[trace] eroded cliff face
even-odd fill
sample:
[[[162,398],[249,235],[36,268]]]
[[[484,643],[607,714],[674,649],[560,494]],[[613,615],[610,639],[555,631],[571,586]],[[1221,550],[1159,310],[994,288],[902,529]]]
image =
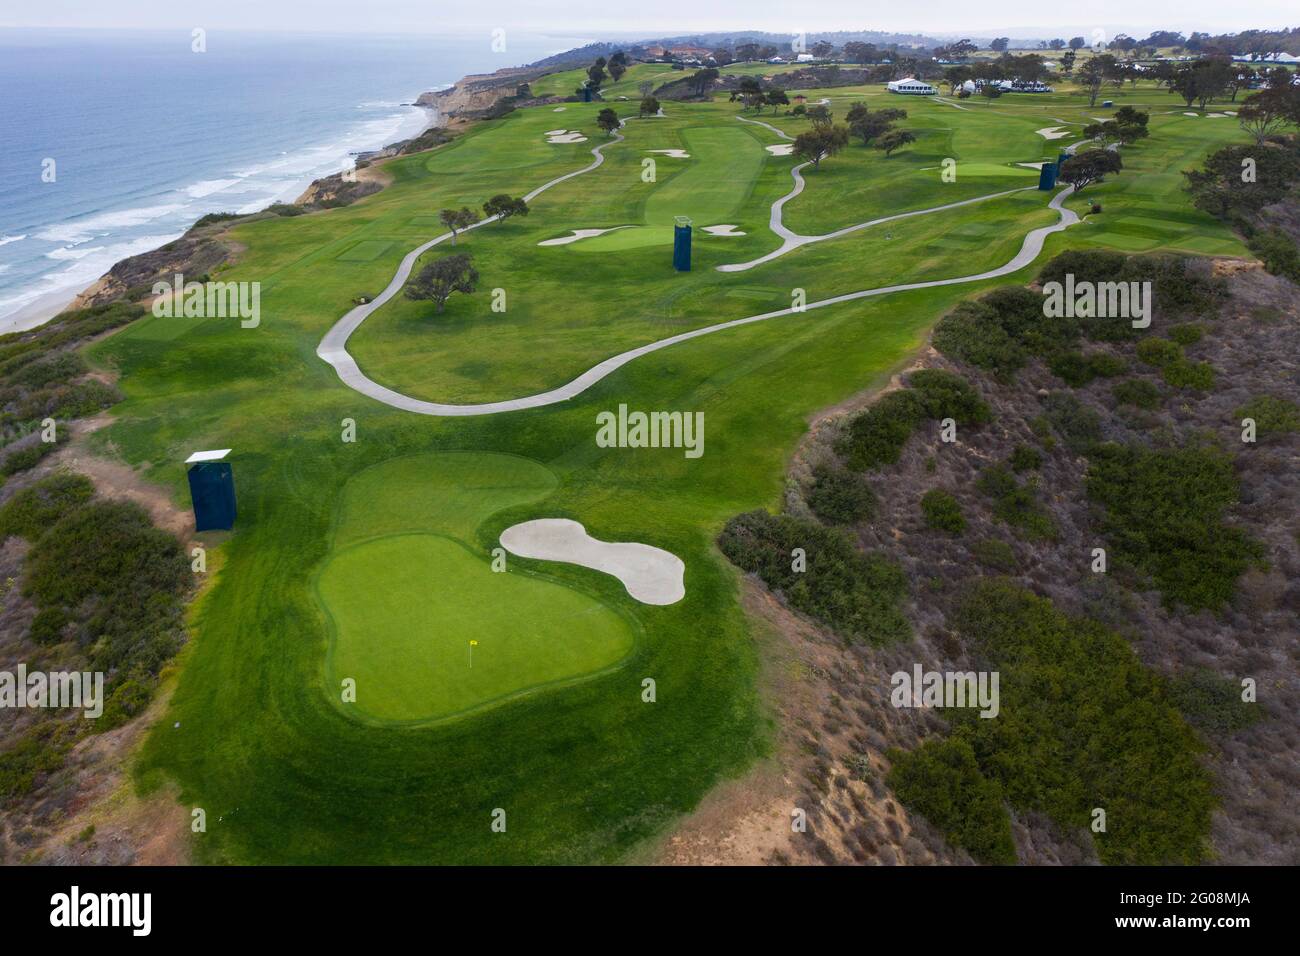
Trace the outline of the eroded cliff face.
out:
[[[506,99],[533,102],[526,88],[533,80],[556,70],[552,67],[543,69],[511,68],[493,73],[467,76],[448,89],[423,93],[416,99],[416,105],[436,109],[442,118],[486,118],[500,113]]]

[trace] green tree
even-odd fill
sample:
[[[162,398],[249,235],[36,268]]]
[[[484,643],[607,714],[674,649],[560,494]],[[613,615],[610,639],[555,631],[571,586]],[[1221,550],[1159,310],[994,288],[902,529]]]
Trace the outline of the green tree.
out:
[[[500,223],[513,216],[526,216],[530,210],[523,198],[513,198],[506,194],[499,194],[492,197],[483,204],[484,214],[489,217],[497,216]]]
[[[618,129],[621,124],[616,112],[611,108],[606,107],[601,110],[598,115],[596,121],[598,126],[608,134],[611,134]]]
[[[409,299],[434,301],[438,313],[443,312],[446,302],[452,293],[470,294],[476,289],[479,276],[468,254],[453,254],[439,259],[427,265],[406,287],[405,294]]]
[[[848,141],[848,129],[843,126],[834,126],[821,129],[816,129],[799,134],[793,143],[793,152],[811,163],[818,169],[822,160],[839,152]]]
[[[892,129],[881,135],[875,142],[875,147],[884,151],[887,157],[900,148],[914,142],[917,138],[913,133],[907,130]]]
[[[1061,166],[1059,178],[1075,187],[1076,192],[1080,192],[1090,184],[1103,181],[1106,174],[1119,172],[1122,168],[1122,161],[1116,150],[1106,149],[1088,149],[1068,158]]]
[[[457,237],[459,232],[470,227],[479,221],[479,217],[477,213],[467,207],[463,207],[459,210],[446,208],[439,212],[440,221],[452,231],[452,246],[456,245]]]

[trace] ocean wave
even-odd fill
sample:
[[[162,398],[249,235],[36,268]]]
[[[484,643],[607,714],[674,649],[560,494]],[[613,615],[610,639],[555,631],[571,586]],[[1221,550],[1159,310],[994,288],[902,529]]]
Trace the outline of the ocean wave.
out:
[[[66,292],[70,298],[102,276],[117,262],[125,258],[147,252],[178,238],[180,232],[167,235],[148,235],[87,250],[87,254],[70,262],[66,268],[45,274],[13,295],[0,299],[0,317],[4,317],[45,296]]]
[[[0,246],[2,246],[14,242],[20,241],[26,238],[26,234],[13,236],[0,236]]]
[[[149,203],[130,208],[94,213],[44,227],[31,237],[58,245],[41,256],[51,264],[36,275],[5,276],[14,285],[0,290],[0,318],[17,311],[39,298],[66,291],[70,297],[100,277],[119,260],[157,248],[183,234],[186,227],[205,213],[232,208],[242,215],[258,211],[277,201],[291,202],[315,179],[352,166],[354,154],[414,136],[427,126],[428,114],[424,109],[396,105],[380,107],[381,115],[355,120],[327,141],[280,153],[273,159],[235,171],[212,170],[213,178],[196,180],[186,185],[166,185]],[[29,237],[0,236],[0,244]],[[147,228],[149,235],[132,235]]]
[[[97,246],[82,249],[67,247],[56,249],[45,253],[45,257],[56,261],[79,260],[104,249],[104,246]]]
[[[228,189],[232,186],[239,185],[240,179],[230,179],[206,180],[197,182],[185,187],[183,191],[190,197],[194,199],[200,199]]]
[[[110,235],[114,231],[143,225],[184,209],[184,204],[171,204],[130,208],[97,214],[48,227],[35,234],[35,238],[45,241],[76,245],[100,236]]]

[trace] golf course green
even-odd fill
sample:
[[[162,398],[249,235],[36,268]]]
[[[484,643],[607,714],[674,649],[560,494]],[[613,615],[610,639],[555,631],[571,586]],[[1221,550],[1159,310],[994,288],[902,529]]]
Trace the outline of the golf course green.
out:
[[[473,543],[475,528],[494,512],[545,497],[556,486],[553,474],[539,463],[508,455],[472,452],[416,455],[393,459],[358,473],[345,488],[333,537],[333,549],[317,580],[317,595],[330,623],[332,641],[326,682],[342,704],[344,680],[355,682],[355,699],[347,702],[366,720],[393,723],[429,721],[463,713],[538,687],[583,677],[613,665],[630,651],[634,641],[628,620],[598,600],[568,586],[510,569],[498,556],[498,571],[491,567],[493,555]]]
[[[872,227],[794,250],[740,273],[715,267],[757,259],[782,246],[769,226],[772,204],[790,192],[796,157],[768,153],[780,136],[739,119],[739,103],[664,103],[664,117],[636,119],[634,101],[540,106],[476,124],[444,147],[387,161],[388,187],[347,207],[239,224],[231,233],[243,252],[222,280],[261,282],[262,323],[145,318],[91,346],[87,358],[116,376],[126,399],[90,441],[189,502],[180,463],[193,449],[230,447],[240,508],[234,534],[205,539],[223,558],[191,614],[191,640],[175,664],[171,700],[134,766],[141,788],[174,787],[184,805],[207,810],[208,832],[192,836],[195,859],[215,863],[479,864],[617,862],[662,835],[721,781],[738,776],[770,751],[775,712],[760,694],[762,632],[741,609],[741,578],[713,544],[723,523],[741,511],[779,506],[793,449],[817,412],[887,380],[925,341],[930,325],[957,301],[1035,274],[1042,260],[1073,247],[1247,255],[1227,228],[1191,207],[1179,173],[1243,134],[1235,123],[1185,116],[1169,94],[1143,82],[1112,97],[1151,111],[1150,137],[1123,150],[1124,172],[1064,202],[1082,216],[1095,200],[1106,210],[1048,238],[1038,261],[1007,277],[849,301],[691,339],[635,359],[569,400],[524,411],[452,418],[410,414],[349,389],[315,351],[324,334],[361,299],[379,294],[409,252],[439,234],[438,210],[526,192],[592,163],[591,148],[607,140],[594,118],[608,104],[628,120],[599,167],[539,194],[526,216],[486,224],[456,239],[481,276],[476,293],[452,296],[443,312],[398,294],[364,321],[347,345],[367,377],[403,395],[452,404],[511,399],[557,387],[613,355],[686,331],[790,306],[795,288],[812,301],[876,287],[980,274],[1012,261],[1029,231],[1058,222],[1048,193],[1032,190]],[[856,143],[804,173],[807,187],[785,206],[785,225],[804,236],[1032,184],[1034,172],[1014,164],[1055,158],[1060,146],[1035,130],[1088,123],[1087,96],[1066,89],[961,108],[916,96],[903,103],[918,142],[889,156]],[[640,542],[678,556],[686,565],[686,597],[668,606],[640,604],[615,577],[577,565],[509,557],[504,572],[491,569],[501,531],[535,518],[570,518],[601,542]],[[619,407],[704,413],[706,454],[690,459],[674,448],[597,446],[597,415]],[[737,225],[743,237],[696,237],[693,271],[674,272],[668,240],[674,215]],[[802,92],[830,96],[838,120],[855,100],[900,106],[877,86]],[[551,248],[537,245],[572,229],[634,227]],[[745,114],[797,136],[808,120],[770,112]],[[548,143],[545,132],[562,126],[584,132],[587,143]],[[617,86],[628,89],[662,70],[634,66]],[[508,811],[508,832],[490,829],[493,808]],[[454,251],[446,242],[425,253],[416,268]],[[642,181],[644,158],[656,158],[656,182]],[[578,74],[545,79],[563,94]],[[940,178],[944,158],[956,160],[956,181]],[[344,680],[355,680],[356,702],[341,699]],[[687,160],[649,152],[684,148]]]

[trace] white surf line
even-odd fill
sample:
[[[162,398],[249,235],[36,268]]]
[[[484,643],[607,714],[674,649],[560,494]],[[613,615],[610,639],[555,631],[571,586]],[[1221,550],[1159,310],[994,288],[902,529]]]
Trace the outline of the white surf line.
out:
[[[411,398],[381,386],[367,378],[357,369],[354,377],[346,377],[340,370],[340,378],[352,388],[391,407],[420,414],[443,417],[472,416],[517,411],[557,404],[577,396],[628,363],[664,348],[717,332],[775,318],[796,314],[795,308],[787,308],[692,330],[632,349],[606,359],[562,386],[521,398],[488,403],[461,405],[428,402]],[[899,292],[970,283],[998,277],[1015,272],[1034,261],[1042,250],[1047,237],[1081,221],[1075,212],[1063,207],[1063,202],[1075,189],[1068,185],[1050,202],[1048,208],[1055,210],[1061,218],[1056,224],[1035,229],[1027,234],[1018,253],[1004,265],[976,275],[902,284],[852,292],[806,304],[801,312],[851,301]],[[346,360],[356,369],[349,356]]]
[[[324,335],[315,353],[335,369],[342,382],[353,389],[394,407],[418,410],[406,406],[416,401],[379,385],[364,374],[346,348],[347,341],[364,320],[391,299],[403,288],[416,262],[425,252],[452,237],[454,233],[448,232],[437,236],[414,249],[404,257],[388,286],[372,300],[349,311]],[[522,198],[530,204],[535,197],[558,184],[596,169],[604,162],[603,149],[624,140],[624,135],[616,132],[610,139],[589,150],[596,158],[587,166],[556,178],[538,187]],[[460,231],[465,232],[497,220],[499,216],[493,215]],[[453,412],[427,412],[423,414],[457,414]],[[458,406],[435,406],[442,408],[454,408]]]

